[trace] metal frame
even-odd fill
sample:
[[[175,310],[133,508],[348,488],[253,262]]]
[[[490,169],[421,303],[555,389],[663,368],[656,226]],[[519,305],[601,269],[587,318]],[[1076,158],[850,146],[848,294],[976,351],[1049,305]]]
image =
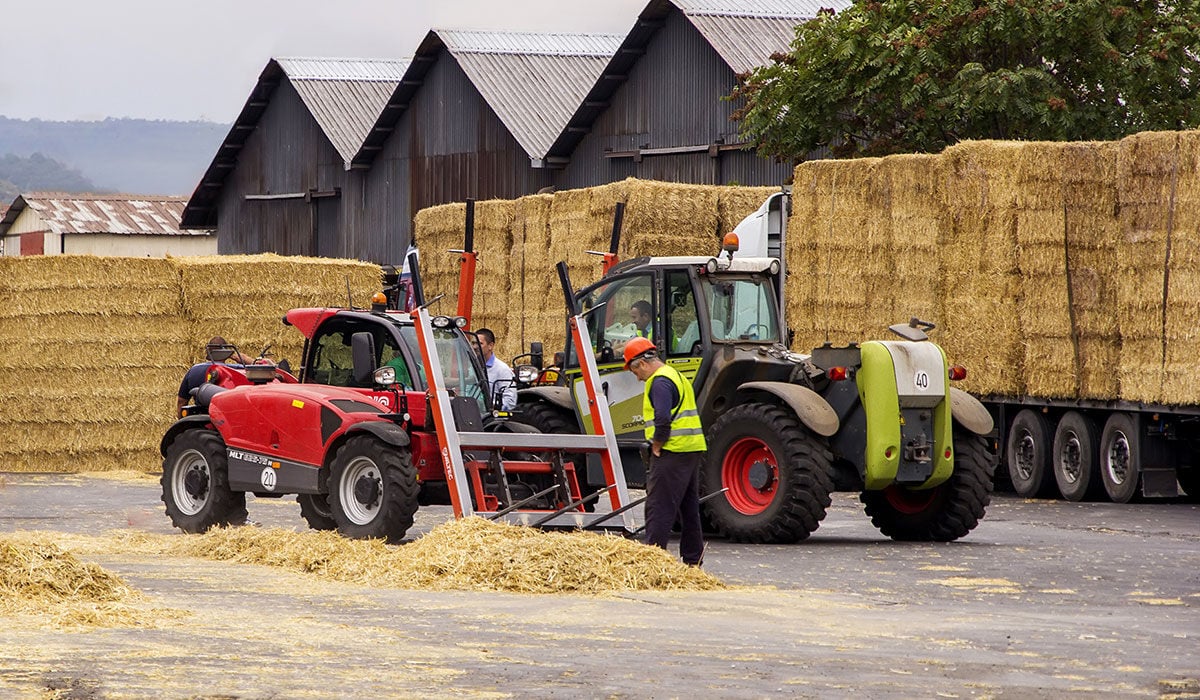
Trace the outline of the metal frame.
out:
[[[587,528],[592,527],[621,528],[631,533],[636,529],[629,509],[630,501],[606,399],[600,393],[600,381],[588,331],[581,314],[570,318],[571,335],[578,349],[595,435],[459,431],[451,411],[451,395],[442,384],[441,364],[434,341],[430,314],[424,306],[412,311],[428,385],[429,398],[453,509],[456,517],[478,516],[531,526]],[[569,505],[556,511],[525,509],[516,504],[497,511],[481,510],[472,501],[472,479],[479,480],[479,460],[464,460],[464,451],[489,451],[495,461],[502,488],[507,488],[502,452],[509,449],[530,452],[598,454],[608,486],[600,495],[608,493],[612,511],[620,511],[619,515],[609,512],[589,513],[582,510],[583,499],[578,499],[577,488]],[[559,477],[563,475],[560,457],[554,456],[549,469]],[[528,462],[512,462],[517,471]]]

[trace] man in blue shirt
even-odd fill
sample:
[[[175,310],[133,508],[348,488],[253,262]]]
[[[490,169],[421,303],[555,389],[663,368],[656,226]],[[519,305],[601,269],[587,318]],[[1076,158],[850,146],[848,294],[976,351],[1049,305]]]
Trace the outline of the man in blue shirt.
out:
[[[494,332],[487,328],[480,328],[475,334],[480,344],[480,348],[486,369],[494,408],[503,411],[510,411],[515,408],[517,400],[517,393],[514,374],[511,368],[494,355],[495,337]]]

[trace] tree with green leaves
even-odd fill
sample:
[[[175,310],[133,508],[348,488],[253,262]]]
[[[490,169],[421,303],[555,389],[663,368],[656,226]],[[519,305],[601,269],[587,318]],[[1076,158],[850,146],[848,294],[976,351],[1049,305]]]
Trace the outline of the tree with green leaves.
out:
[[[743,135],[763,154],[791,160],[827,146],[838,157],[936,151],[963,139],[1110,140],[1140,131],[1186,129],[1200,124],[1200,0],[887,0],[856,3],[836,15],[829,11],[798,27],[790,50],[745,77],[732,97],[746,100],[736,115]]]

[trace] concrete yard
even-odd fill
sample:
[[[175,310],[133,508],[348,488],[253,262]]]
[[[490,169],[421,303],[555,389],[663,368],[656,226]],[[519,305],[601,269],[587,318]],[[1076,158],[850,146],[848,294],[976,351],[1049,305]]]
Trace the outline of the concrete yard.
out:
[[[1200,698],[1200,506],[1186,503],[1078,504],[997,495],[980,527],[958,543],[896,544],[878,535],[853,494],[837,494],[827,519],[808,541],[790,546],[754,546],[712,541],[705,569],[737,587],[716,593],[621,593],[601,597],[372,589],[261,566],[131,553],[80,555],[123,577],[155,607],[189,612],[151,627],[61,628],[26,617],[0,618],[0,698],[198,698],[573,697],[659,698],[878,697],[1010,698],[1105,697]],[[0,489],[0,531],[46,531],[102,537],[121,529],[171,534],[154,478],[9,474]],[[250,501],[250,517],[269,527],[304,528],[295,499]],[[414,537],[451,517],[448,508],[427,508],[419,514]]]

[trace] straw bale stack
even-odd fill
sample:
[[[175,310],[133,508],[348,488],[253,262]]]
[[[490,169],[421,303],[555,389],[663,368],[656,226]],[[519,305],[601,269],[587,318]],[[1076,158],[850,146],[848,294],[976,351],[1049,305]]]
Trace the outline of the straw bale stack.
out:
[[[789,273],[787,318],[796,331],[796,346],[807,350],[827,341],[838,345],[860,341],[894,322],[890,301],[881,295],[892,273],[891,228],[887,206],[891,185],[879,158],[836,161],[809,161],[797,167],[794,182],[794,204],[789,226],[786,262]]]
[[[1002,142],[964,142],[944,150],[946,181],[942,196],[948,219],[941,246],[943,303],[946,310],[938,340],[956,362],[966,365],[971,370],[962,388],[983,393],[1021,393],[1025,388],[1023,367],[1025,351],[1022,343],[1018,302],[1022,282],[1018,266],[1015,205],[1020,194],[1015,167],[1021,145]]]
[[[891,303],[891,315],[876,328],[869,329],[868,337],[880,337],[886,326],[916,317],[938,323],[946,316],[941,301],[942,282],[940,240],[948,219],[945,208],[940,205],[945,178],[944,161],[940,156],[922,155],[897,155],[884,158],[879,165],[888,179],[891,195],[887,198],[891,231],[889,254],[892,260],[892,274],[882,281],[883,294]]]
[[[720,224],[718,200],[721,188],[716,187],[647,181],[630,181],[630,189],[620,248],[623,259],[645,256],[676,256],[715,255],[720,252]]]
[[[1120,331],[1116,289],[1117,249],[1120,227],[1117,211],[1118,183],[1116,177],[1118,144],[1114,142],[1071,143],[1066,146],[1063,196],[1067,212],[1066,233],[1067,259],[1073,317],[1079,345],[1079,398],[1107,399],[1116,396],[1119,390],[1117,369],[1120,359]]]
[[[460,256],[447,251],[464,248],[465,203],[453,203],[420,210],[415,216],[413,239],[421,252],[420,263],[421,284],[427,300],[444,296],[431,307],[433,313],[454,314],[457,304],[458,277]]]
[[[182,315],[180,280],[171,260],[146,258],[104,258],[93,256],[41,256],[3,259],[0,275],[5,281],[0,306],[0,424],[7,439],[0,444],[0,466],[11,471],[80,471],[101,468],[152,468],[158,461],[156,444],[172,419],[173,398],[183,369],[189,365],[188,326]]]
[[[515,342],[517,348],[527,348],[532,341],[541,341],[549,354],[547,362],[552,358],[552,353],[565,346],[565,325],[566,309],[561,300],[562,290],[554,269],[555,262],[550,256],[550,213],[554,197],[550,194],[529,195],[516,200],[513,211],[512,240],[512,260],[510,266],[510,285],[513,291],[513,302],[508,309],[506,338]],[[510,356],[524,352],[520,350]]]
[[[1200,343],[1200,212],[1196,212],[1200,204],[1200,132],[1191,131],[1178,134],[1178,166],[1169,215],[1169,255],[1166,261],[1165,324],[1163,329],[1166,349],[1163,370],[1163,401],[1174,404],[1200,404],[1200,359],[1196,353]]]
[[[183,291],[183,312],[188,321],[188,342],[194,363],[202,359],[204,345],[211,337],[219,335],[249,355],[256,355],[269,343],[273,360],[287,359],[294,364],[299,360],[304,338],[294,329],[282,324],[281,319],[289,309],[305,307],[343,307],[349,304],[362,308],[369,307],[371,296],[382,289],[381,269],[376,265],[357,261],[262,254],[258,255],[204,256],[172,259],[181,280]]]
[[[1118,189],[1121,231],[1117,246],[1117,309],[1120,320],[1121,352],[1119,370],[1120,396],[1127,400],[1156,402],[1165,401],[1163,379],[1165,361],[1164,308],[1165,275],[1168,257],[1168,232],[1174,228],[1174,215],[1180,170],[1179,135],[1175,132],[1150,132],[1130,136],[1120,141],[1118,157]]]

